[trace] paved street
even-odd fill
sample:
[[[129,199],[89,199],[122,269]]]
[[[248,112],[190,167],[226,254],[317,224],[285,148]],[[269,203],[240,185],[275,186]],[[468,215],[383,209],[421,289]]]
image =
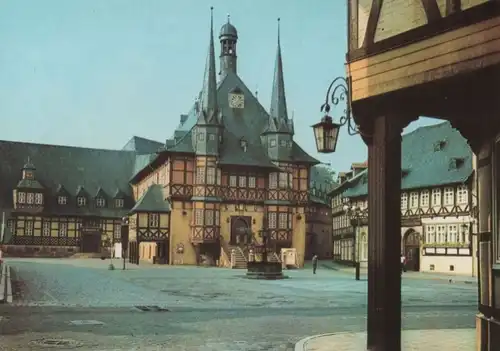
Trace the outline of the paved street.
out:
[[[81,350],[160,350],[246,351],[292,350],[296,341],[310,335],[335,332],[356,332],[365,330],[366,294],[366,281],[355,282],[351,276],[322,268],[315,277],[309,270],[286,271],[290,279],[278,281],[254,281],[243,279],[244,271],[209,268],[154,266],[150,265],[132,266],[126,271],[107,271],[108,263],[100,260],[10,259],[9,264],[13,267],[15,279],[14,285],[21,288],[22,294],[13,306],[0,305],[0,350],[37,350],[43,340],[67,344],[62,349],[77,347]],[[470,284],[451,284],[444,280],[405,279],[403,283],[403,329],[438,329],[473,328],[477,297],[477,286]],[[146,311],[140,306],[158,306]]]

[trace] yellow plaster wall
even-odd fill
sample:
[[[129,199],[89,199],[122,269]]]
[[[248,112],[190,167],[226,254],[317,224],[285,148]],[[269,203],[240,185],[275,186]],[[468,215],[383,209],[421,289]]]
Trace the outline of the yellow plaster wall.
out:
[[[247,209],[243,211],[237,211],[235,205],[228,204],[225,210],[225,205],[222,205],[220,211],[220,225],[221,235],[228,244],[230,240],[231,230],[231,216],[248,216],[252,218],[251,225],[252,232],[253,232],[256,239],[260,242],[262,240],[259,238],[258,231],[263,227],[264,209],[261,205],[256,207],[252,206],[247,206]]]
[[[181,201],[173,201],[173,208],[171,212],[170,233],[170,264],[177,265],[196,265],[196,254],[193,246],[190,241],[192,216],[192,212],[191,204],[185,201],[185,207],[183,210]],[[184,253],[177,253],[177,247],[180,243],[184,246]],[[183,215],[183,211],[185,211],[186,215]]]
[[[139,256],[140,260],[147,261],[152,263],[153,261],[153,257],[155,256],[156,252],[156,242],[140,242],[139,247]]]
[[[304,263],[305,244],[306,242],[305,238],[306,234],[306,227],[305,214],[304,207],[299,207],[293,217],[293,230],[292,247],[296,249],[297,253],[297,263],[299,267],[303,267]],[[298,215],[300,215],[300,219],[298,219]]]

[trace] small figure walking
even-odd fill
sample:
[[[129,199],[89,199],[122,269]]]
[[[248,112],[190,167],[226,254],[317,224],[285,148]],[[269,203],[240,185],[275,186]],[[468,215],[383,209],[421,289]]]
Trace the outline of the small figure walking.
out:
[[[317,265],[318,261],[318,257],[315,253],[312,258],[313,270],[313,274],[316,274]]]

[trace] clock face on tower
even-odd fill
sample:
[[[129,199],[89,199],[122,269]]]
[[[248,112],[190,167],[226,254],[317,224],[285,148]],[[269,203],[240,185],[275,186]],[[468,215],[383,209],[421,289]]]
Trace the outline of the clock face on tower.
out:
[[[244,96],[243,94],[235,93],[230,93],[229,96],[229,106],[232,108],[244,109]]]

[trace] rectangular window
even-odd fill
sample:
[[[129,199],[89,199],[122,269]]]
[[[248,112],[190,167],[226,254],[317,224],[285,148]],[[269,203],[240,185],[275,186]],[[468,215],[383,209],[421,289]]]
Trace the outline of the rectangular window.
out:
[[[197,167],[196,172],[196,184],[204,184],[205,182],[205,168],[203,167]]]
[[[33,204],[34,202],[34,193],[28,192],[27,195],[27,203],[29,204]]]
[[[246,176],[239,176],[239,187],[244,188],[246,187]]]
[[[115,224],[114,227],[114,238],[117,239],[121,239],[121,225],[119,224]]]
[[[418,208],[419,200],[419,196],[418,192],[411,192],[410,195],[410,209],[411,207],[413,209]]]
[[[434,225],[429,225],[425,227],[426,231],[426,243],[427,243],[431,244],[436,242],[436,233],[435,229],[436,229]]]
[[[66,237],[68,233],[68,224],[66,223],[59,223],[59,237]]]
[[[441,189],[432,189],[432,206],[438,207],[436,206],[441,206]]]
[[[452,224],[454,225],[448,225],[447,242],[451,243],[455,243],[459,241],[458,234],[458,228],[456,224]]]
[[[231,175],[229,179],[229,186],[232,187],[236,187],[237,185],[237,176],[233,175]]]
[[[447,238],[446,237],[446,226],[444,225],[437,225],[436,228],[436,242],[439,243],[445,243]]]
[[[215,179],[216,175],[216,171],[215,168],[207,168],[207,172],[206,183],[209,184],[214,184],[216,183]]]
[[[253,176],[249,176],[248,179],[248,187],[251,188],[255,188],[256,186],[256,178]]]
[[[200,226],[204,225],[203,224],[203,218],[204,220],[203,213],[203,209],[196,209],[195,212],[195,225]]]
[[[96,203],[97,207],[100,207],[101,208],[105,206],[105,199],[100,197],[96,199]]]
[[[42,231],[42,236],[46,237],[50,236],[51,227],[49,226],[51,225],[49,221],[45,221],[43,222]]]
[[[211,133],[209,135],[209,139],[210,141],[214,141],[215,139],[215,134]]]
[[[421,207],[428,207],[429,205],[429,191],[427,190],[425,190],[421,192],[420,197],[420,203]]]
[[[278,185],[278,177],[277,173],[270,173],[269,178],[269,188],[272,189],[276,189]]]
[[[221,170],[219,169],[217,169],[217,185],[221,185],[221,178],[222,180],[221,174]]]
[[[84,206],[85,206],[86,202],[86,198],[81,196],[77,198],[77,205],[81,207]]]
[[[276,212],[272,212],[268,214],[268,227],[272,229],[277,227],[277,214]]]
[[[32,236],[34,232],[33,230],[34,226],[34,225],[33,221],[27,220],[25,223],[25,230],[24,235],[27,236]]]
[[[123,208],[124,206],[124,199],[115,199],[115,207],[118,208]]]
[[[39,193],[36,193],[35,196],[35,204],[40,205],[44,204],[43,203],[43,194]]]
[[[67,202],[67,197],[65,196],[58,196],[58,204],[61,205],[65,205]]]
[[[279,213],[278,223],[279,229],[287,229],[288,227],[288,213]]]
[[[22,204],[26,203],[26,193],[24,192],[18,192],[18,203]]]
[[[214,210],[205,210],[205,225],[209,226],[213,226],[214,224]]]
[[[284,189],[290,188],[289,187],[289,180],[288,173],[280,172],[279,175],[279,185],[278,183],[279,188]]]
[[[454,203],[454,189],[450,187],[448,187],[444,189],[444,205],[453,205]]]
[[[406,193],[402,193],[401,196],[401,208],[402,210],[406,210],[408,205],[408,198]]]
[[[468,189],[466,185],[460,185],[457,189],[457,203],[460,204],[467,204],[468,202]]]
[[[148,215],[148,219],[149,227],[158,227],[159,225],[159,215],[156,213],[151,213]]]
[[[205,139],[205,137],[204,133],[200,133],[202,132],[198,133],[198,140],[200,141],[204,141]]]

